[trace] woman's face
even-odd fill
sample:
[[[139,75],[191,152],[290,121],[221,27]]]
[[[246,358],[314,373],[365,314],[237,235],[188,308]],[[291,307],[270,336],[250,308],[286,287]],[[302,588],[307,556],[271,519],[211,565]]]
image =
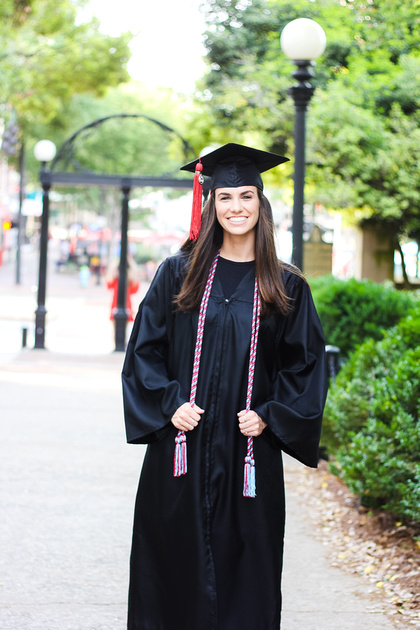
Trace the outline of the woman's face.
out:
[[[259,200],[257,187],[253,186],[244,186],[235,188],[217,188],[215,191],[215,203],[217,219],[224,231],[232,235],[243,236],[253,231],[258,220],[259,216]]]

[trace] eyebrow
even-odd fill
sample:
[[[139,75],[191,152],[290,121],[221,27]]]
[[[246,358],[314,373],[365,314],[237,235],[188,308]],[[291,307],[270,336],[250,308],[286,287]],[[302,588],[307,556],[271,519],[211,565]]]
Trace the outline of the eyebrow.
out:
[[[241,195],[248,194],[256,194],[256,192],[250,189],[248,190],[249,189],[245,190],[240,193]],[[231,193],[227,190],[228,191],[220,192],[217,195],[217,197],[221,196],[230,195]]]

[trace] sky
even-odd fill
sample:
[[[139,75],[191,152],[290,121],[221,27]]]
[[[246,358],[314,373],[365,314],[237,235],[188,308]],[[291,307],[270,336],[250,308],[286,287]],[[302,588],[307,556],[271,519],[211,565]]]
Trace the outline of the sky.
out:
[[[205,53],[201,35],[205,29],[204,19],[199,9],[200,0],[120,0],[111,3],[106,0],[90,0],[88,11],[101,21],[101,31],[111,35],[116,35],[122,32],[131,31],[137,34],[131,45],[132,57],[128,65],[128,71],[133,79],[143,82],[151,87],[169,87],[178,92],[189,94],[193,92],[195,82],[204,73],[205,65],[202,59]]]

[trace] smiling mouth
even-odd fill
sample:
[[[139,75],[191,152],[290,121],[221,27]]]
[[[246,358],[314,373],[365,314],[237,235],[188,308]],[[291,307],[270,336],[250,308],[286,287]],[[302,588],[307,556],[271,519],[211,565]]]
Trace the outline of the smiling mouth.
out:
[[[246,222],[247,217],[242,216],[240,217],[231,217],[227,220],[230,222],[239,224],[244,222],[245,220]]]

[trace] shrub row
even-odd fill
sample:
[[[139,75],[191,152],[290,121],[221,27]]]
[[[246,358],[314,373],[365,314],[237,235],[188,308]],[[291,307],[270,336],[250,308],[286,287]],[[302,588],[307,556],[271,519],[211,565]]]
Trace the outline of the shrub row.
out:
[[[322,323],[327,343],[339,347],[342,357],[346,357],[359,345],[369,339],[381,340],[383,331],[395,325],[408,314],[409,310],[419,304],[419,294],[402,291],[397,291],[394,287],[380,284],[369,281],[358,281],[354,279],[342,280],[329,276],[324,276],[310,281],[312,291],[316,307]]]
[[[354,352],[339,373],[335,383],[331,385],[325,410],[322,443],[329,455],[332,472],[341,476],[352,492],[359,496],[366,507],[387,509],[403,520],[420,522],[420,307],[410,315],[385,333],[381,341],[369,340]]]

